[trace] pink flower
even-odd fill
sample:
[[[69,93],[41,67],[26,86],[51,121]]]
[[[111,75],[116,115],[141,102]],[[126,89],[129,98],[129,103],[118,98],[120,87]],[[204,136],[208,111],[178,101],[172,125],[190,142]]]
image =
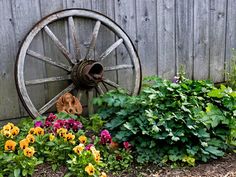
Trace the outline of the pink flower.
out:
[[[43,129],[43,125],[42,121],[36,121],[34,125],[34,127],[42,127]]]
[[[50,113],[48,117],[47,116],[46,121],[52,122],[57,118],[56,115],[55,115],[52,113]]]
[[[66,121],[59,119],[55,121],[53,125],[53,127],[55,131],[60,128],[64,128],[64,122]]]
[[[85,148],[86,150],[90,150],[91,147],[95,145],[92,144],[88,144]]]
[[[132,145],[127,141],[122,143],[124,144],[123,145],[126,150],[129,150],[130,149]]]
[[[112,138],[108,130],[104,130],[102,131],[100,137],[101,135],[100,140],[101,144],[111,143],[112,139]]]

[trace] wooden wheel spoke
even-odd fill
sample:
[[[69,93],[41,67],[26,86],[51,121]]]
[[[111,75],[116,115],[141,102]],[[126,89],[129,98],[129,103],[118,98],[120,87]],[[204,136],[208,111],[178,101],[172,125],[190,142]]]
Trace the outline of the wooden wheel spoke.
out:
[[[120,87],[118,84],[108,79],[104,79],[103,82],[113,87],[118,88]]]
[[[39,113],[42,114],[44,113],[55,104],[58,98],[64,94],[68,92],[69,92],[75,88],[75,85],[74,84],[70,84],[67,88],[62,91],[53,98],[41,108],[39,109]]]
[[[120,39],[118,40],[113,44],[104,52],[101,54],[98,60],[101,61],[105,58],[114,50],[122,43],[123,43],[123,39]]]
[[[49,77],[50,78],[37,79],[25,81],[25,85],[33,85],[46,83],[50,82],[54,82],[66,80],[70,80],[71,78],[71,76],[69,75],[65,75],[65,76]]]
[[[119,70],[132,68],[135,66],[131,65],[123,64],[125,65],[120,65],[114,66],[104,67],[104,71],[108,71]]]
[[[74,20],[72,16],[71,15],[68,19],[69,28],[71,32],[72,41],[73,41],[76,59],[78,62],[81,58],[81,56],[80,47],[79,40],[77,30],[76,31]]]
[[[73,69],[72,68],[71,66],[68,66],[62,63],[53,61],[51,58],[44,56],[36,52],[31,50],[27,50],[27,54],[35,58],[43,61],[48,63],[52,65],[63,69],[69,72]]]
[[[107,92],[108,90],[109,92],[109,90],[107,86],[104,82],[101,82],[105,88]]]
[[[71,54],[70,53],[64,46],[60,41],[50,29],[48,26],[45,26],[44,29],[45,31],[55,44],[62,53],[66,58],[70,64],[74,64],[75,62]]]
[[[104,93],[104,92],[99,84],[98,86],[97,84],[96,90],[98,94],[103,95]]]
[[[97,21],[94,27],[92,35],[92,39],[91,39],[89,47],[86,54],[85,59],[89,59],[91,54],[95,47],[97,38],[101,23],[100,21]]]

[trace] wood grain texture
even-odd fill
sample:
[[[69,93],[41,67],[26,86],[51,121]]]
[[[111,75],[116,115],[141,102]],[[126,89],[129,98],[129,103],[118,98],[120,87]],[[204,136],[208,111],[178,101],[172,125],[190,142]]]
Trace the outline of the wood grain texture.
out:
[[[136,24],[136,17],[135,0],[130,0],[128,4],[126,0],[116,0],[115,3],[115,20],[123,29],[129,36],[133,42],[136,41],[136,31],[137,33]],[[130,91],[134,85],[133,80],[132,74],[132,70],[121,70],[123,71],[118,71],[118,83],[121,87],[126,86]],[[123,45],[121,45],[117,50],[117,64],[132,64],[130,57],[127,51]]]
[[[227,9],[227,20],[226,33],[226,37],[225,58],[226,68],[227,72],[229,70],[229,66],[228,64],[232,56],[232,48],[236,49],[236,15],[236,5],[235,0],[228,0]]]
[[[177,0],[176,3],[176,28],[175,26],[176,34],[176,62],[177,72],[181,71],[180,70],[180,67],[184,67],[186,73],[186,77],[192,79],[193,75],[193,50],[194,52],[193,45],[194,23],[193,19],[194,7],[194,0]]]
[[[225,53],[225,41],[226,35],[225,37],[226,25],[226,13],[227,1],[217,0],[211,0],[210,9],[210,36],[210,44],[209,42],[210,48],[210,79],[211,79],[215,82],[220,82],[224,81],[224,65],[225,59],[224,61]]]
[[[210,8],[209,10],[210,4],[210,0],[203,0],[201,1],[194,1],[194,70],[194,74],[193,78],[196,79],[208,79],[209,77],[209,49],[210,48],[209,43],[209,34],[210,14]]]
[[[136,9],[137,15],[136,13],[137,19],[137,43],[138,47],[137,47],[140,57],[144,75],[155,75],[159,72],[157,70],[158,68],[157,57],[157,40],[154,40],[157,38],[157,34],[155,29],[157,29],[157,19],[156,12],[157,14],[156,4],[156,0],[142,1],[144,0],[136,0]],[[142,52],[145,51],[147,52]]]
[[[157,27],[158,55],[158,75],[165,78],[172,79],[176,73],[175,48],[175,0],[157,0],[157,18],[158,16],[157,23]]]
[[[18,96],[16,90],[14,83],[14,63],[15,61],[17,48],[15,34],[14,36],[15,25],[12,14],[11,7],[11,1],[7,0],[3,0],[1,1],[0,2],[0,17],[1,15],[0,22],[0,55],[1,53],[0,60],[0,120],[5,120],[3,119],[18,117],[20,116],[20,112]]]
[[[39,0],[33,1],[28,0],[24,1],[13,0],[11,1],[12,5],[12,11],[14,20],[15,28],[14,26],[15,32],[16,40],[18,47],[19,48],[29,30],[30,30],[35,23],[41,19]],[[37,60],[30,56],[26,56],[24,71],[25,75],[24,73],[25,80],[30,80],[34,79],[43,78],[45,77],[45,66],[44,62]],[[45,89],[44,85],[35,85],[33,86],[29,86],[28,89],[29,94],[33,103],[34,103],[36,107],[38,107],[42,106],[45,102],[45,92],[47,92],[47,89]],[[30,49],[34,49],[34,51],[36,51],[40,53],[43,53],[43,42],[41,34],[39,34],[32,42],[30,46]],[[25,110],[23,106],[21,106],[21,116],[27,116],[28,114]]]

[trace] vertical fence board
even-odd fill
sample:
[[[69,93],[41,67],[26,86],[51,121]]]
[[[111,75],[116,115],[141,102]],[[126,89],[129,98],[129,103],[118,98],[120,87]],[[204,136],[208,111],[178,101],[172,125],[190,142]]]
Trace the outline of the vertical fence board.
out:
[[[12,6],[13,16],[15,27],[15,31],[16,41],[19,49],[20,46],[24,39],[24,38],[35,23],[41,19],[40,12],[39,2],[38,0],[33,2],[29,0],[23,1],[14,0],[10,2],[12,2]],[[26,80],[35,79],[44,77],[44,67],[43,63],[38,61],[31,57],[27,56],[26,55],[24,75],[25,79]],[[28,93],[33,103],[37,106],[41,104],[45,101],[44,92],[40,91],[45,89],[43,85],[34,85],[36,86],[27,87]],[[33,50],[40,52],[44,49],[43,48],[42,40],[40,37],[36,37],[34,41],[32,42],[30,47],[35,49]],[[24,109],[22,105],[21,107],[21,116],[25,116],[28,115]]]
[[[225,59],[226,65],[227,66],[226,70],[229,71],[229,65],[228,65],[230,60],[232,56],[232,49],[236,49],[236,16],[236,5],[235,0],[228,0],[228,4],[227,9],[228,9],[227,14],[227,25],[226,30],[227,28],[226,35],[226,55]]]
[[[141,0],[137,0],[136,3],[137,3],[136,7],[137,15],[137,32],[138,50],[141,61],[143,74],[144,76],[157,74],[157,41],[152,39],[156,39],[156,32],[157,31],[153,30],[157,28],[156,19],[156,2],[155,0],[145,1]]]
[[[191,79],[192,78],[193,64],[193,17],[193,6],[194,0],[177,0],[176,3],[176,60],[177,72],[181,71],[180,70],[180,67],[184,67],[184,69],[186,73],[186,77]]]
[[[158,16],[157,23],[157,32],[158,38],[157,36],[158,46],[158,75],[164,78],[166,78],[171,79],[176,73],[175,69],[176,65],[175,58],[175,0],[157,0],[157,18]]]
[[[0,120],[3,120],[10,117],[14,118],[14,117],[19,117],[20,113],[18,102],[19,103],[18,97],[14,83],[14,64],[16,56],[16,41],[14,33],[15,24],[14,23],[11,8],[11,1],[7,0],[3,0],[1,1],[0,2],[0,37],[0,44],[1,42],[0,49]]]
[[[211,79],[215,82],[222,82],[224,79],[224,67],[225,47],[225,40],[226,20],[226,9],[227,1],[217,0],[211,0],[210,9],[211,16],[210,23],[210,79]]]
[[[135,4],[135,0],[130,0],[128,4],[126,0],[115,0],[115,20],[124,30],[129,36],[133,42],[136,40],[136,15]],[[133,86],[132,80],[133,82],[132,70],[128,69],[126,70],[118,71],[118,83],[122,88],[122,86],[126,86],[126,88],[131,89]],[[127,51],[124,46],[125,45],[121,45],[117,50],[117,64],[131,64],[131,60]]]
[[[194,79],[208,79],[209,77],[209,34],[210,10],[209,8],[210,4],[210,0],[203,0],[201,1],[194,1],[194,72]]]

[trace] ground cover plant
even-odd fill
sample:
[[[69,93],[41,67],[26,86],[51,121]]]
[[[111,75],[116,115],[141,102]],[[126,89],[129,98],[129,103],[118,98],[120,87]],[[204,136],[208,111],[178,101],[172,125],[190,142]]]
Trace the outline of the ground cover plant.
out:
[[[135,153],[138,162],[143,163],[151,162],[161,165],[169,164],[173,166],[177,166],[187,164],[191,166],[195,165],[196,161],[201,161],[206,162],[211,159],[215,159],[222,156],[228,151],[234,150],[236,137],[236,92],[229,87],[223,85],[219,88],[215,88],[211,82],[207,81],[195,81],[186,79],[183,77],[176,78],[173,82],[153,76],[145,79],[142,91],[139,96],[128,96],[123,90],[112,91],[99,98],[95,99],[95,103],[99,108],[99,115],[107,122],[105,126],[112,134],[116,142],[129,141],[135,149]]]

